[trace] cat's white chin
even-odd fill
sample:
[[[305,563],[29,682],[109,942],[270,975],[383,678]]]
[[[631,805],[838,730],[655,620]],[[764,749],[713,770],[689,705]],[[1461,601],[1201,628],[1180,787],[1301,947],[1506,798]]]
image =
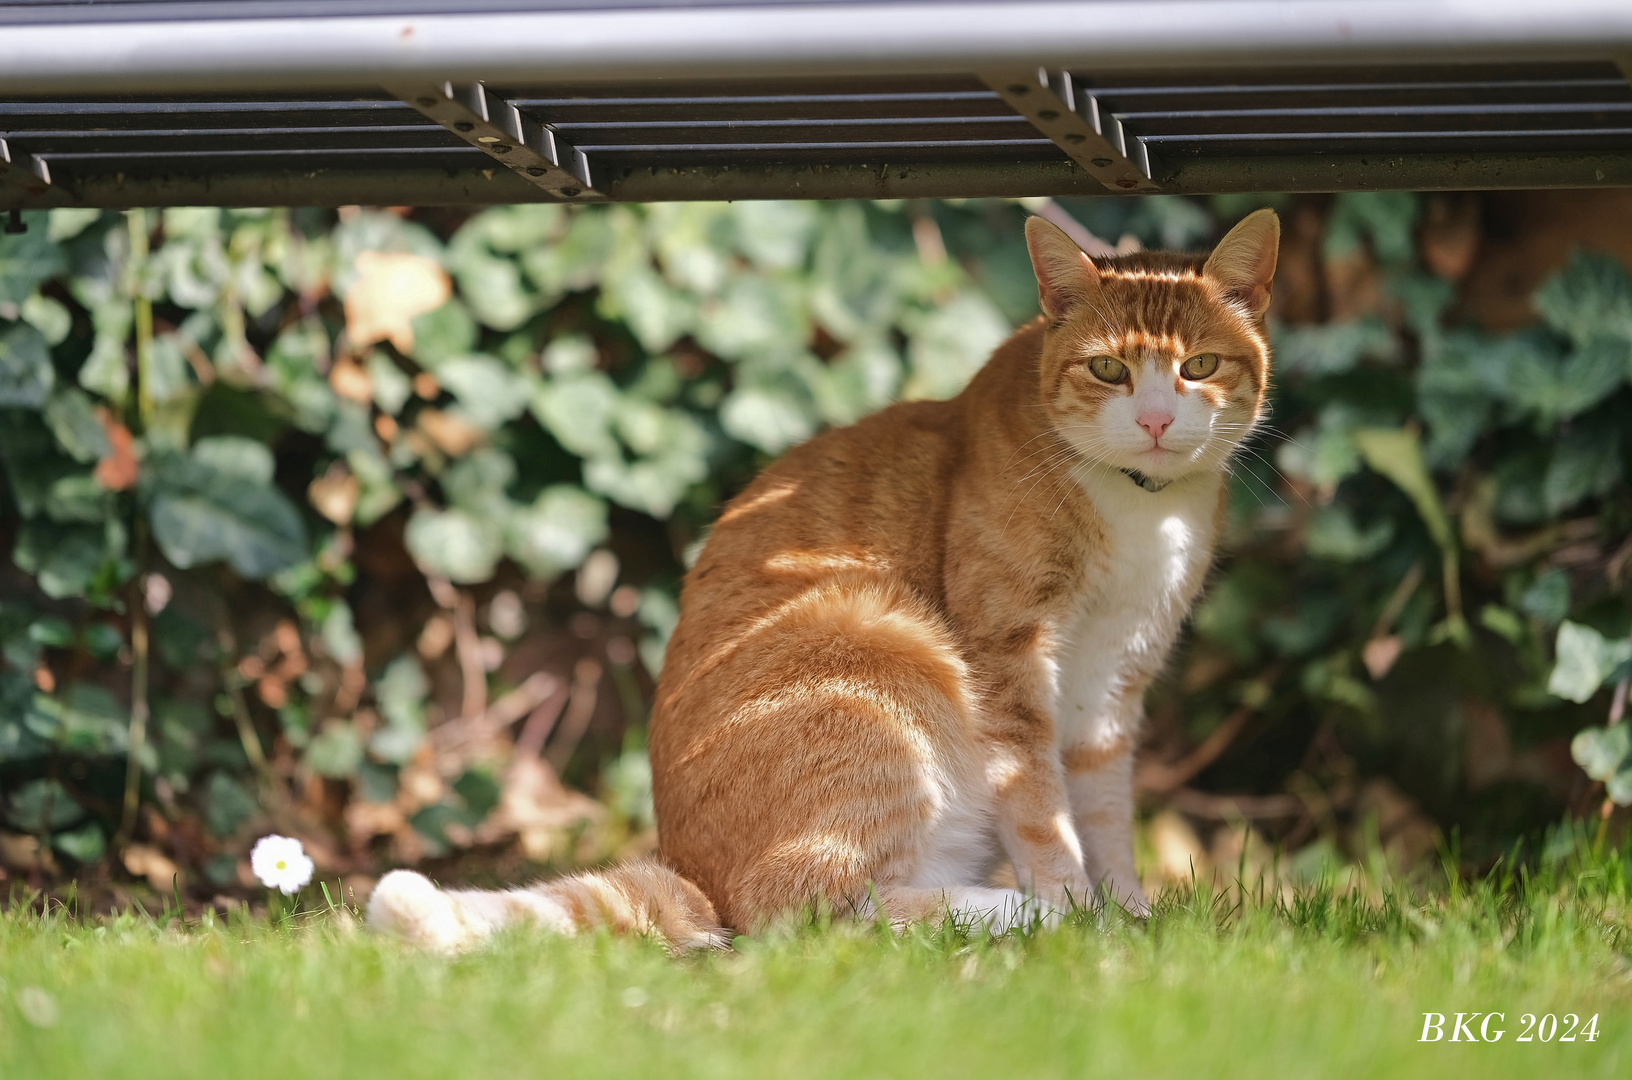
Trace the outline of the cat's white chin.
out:
[[[1123,455],[1117,463],[1120,468],[1135,470],[1158,480],[1173,481],[1198,472],[1211,471],[1203,445],[1189,448],[1159,447],[1148,447]]]

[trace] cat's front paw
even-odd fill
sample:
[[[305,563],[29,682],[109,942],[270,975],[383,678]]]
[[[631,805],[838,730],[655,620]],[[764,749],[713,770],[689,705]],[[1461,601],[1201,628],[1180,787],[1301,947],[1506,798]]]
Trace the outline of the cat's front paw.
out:
[[[1096,906],[1108,906],[1113,903],[1135,918],[1146,919],[1151,915],[1152,907],[1137,879],[1126,880],[1113,875],[1103,879],[1095,896]]]
[[[414,945],[447,953],[455,952],[474,943],[475,936],[459,915],[456,902],[423,875],[412,871],[399,870],[388,873],[380,880],[368,901],[367,924],[371,929],[396,936]]]

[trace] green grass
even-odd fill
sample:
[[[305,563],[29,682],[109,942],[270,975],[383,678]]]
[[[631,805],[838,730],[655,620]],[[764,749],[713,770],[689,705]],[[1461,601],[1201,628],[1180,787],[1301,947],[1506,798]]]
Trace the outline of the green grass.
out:
[[[673,960],[651,942],[604,938],[558,939],[517,934],[455,961],[411,952],[357,930],[347,913],[319,912],[273,925],[203,919],[186,926],[138,914],[86,921],[16,903],[0,920],[0,1078],[68,1077],[533,1076],[1033,1076],[1235,1076],[1632,1076],[1632,847],[1524,876],[1499,874],[1476,885],[1311,887],[1287,902],[1196,889],[1164,897],[1148,925],[1084,917],[1066,928],[996,942],[927,927],[899,936],[856,924],[810,925],[738,943],[733,951]],[[1507,1034],[1498,1044],[1419,1044],[1424,1012],[1505,1012]],[[1596,1042],[1517,1044],[1522,1013],[1598,1015]]]

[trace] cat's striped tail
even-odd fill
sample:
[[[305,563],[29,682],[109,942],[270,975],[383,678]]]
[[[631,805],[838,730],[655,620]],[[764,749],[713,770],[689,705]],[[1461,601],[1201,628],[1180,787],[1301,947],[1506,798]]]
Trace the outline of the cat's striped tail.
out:
[[[640,860],[602,870],[576,874],[522,888],[498,891],[440,889],[424,876],[412,871],[396,870],[381,878],[369,900],[366,919],[370,928],[395,935],[420,946],[450,953],[476,946],[502,927],[528,923],[569,935],[605,927],[617,933],[659,936],[676,952],[727,946],[731,935],[720,927],[712,904],[697,886],[656,861]]]

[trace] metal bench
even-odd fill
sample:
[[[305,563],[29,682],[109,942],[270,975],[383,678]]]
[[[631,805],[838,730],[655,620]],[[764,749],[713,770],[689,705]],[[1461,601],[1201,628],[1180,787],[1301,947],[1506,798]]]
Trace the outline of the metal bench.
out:
[[[1078,0],[910,2],[587,0],[110,0],[0,0],[0,209],[58,206],[441,204],[616,200],[1084,195],[1118,193],[1611,186],[1632,184],[1632,0]]]

